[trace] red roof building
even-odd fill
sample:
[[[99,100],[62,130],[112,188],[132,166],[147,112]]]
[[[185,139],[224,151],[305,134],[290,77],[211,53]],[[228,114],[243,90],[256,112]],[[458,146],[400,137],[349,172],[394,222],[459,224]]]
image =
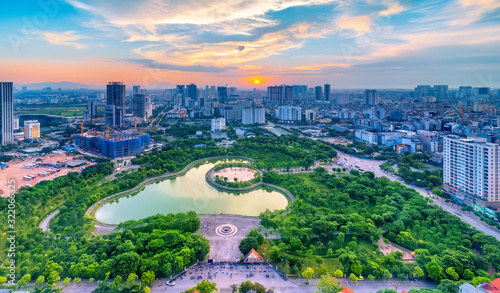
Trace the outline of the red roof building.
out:
[[[340,293],[354,293],[354,291],[347,287],[343,287],[345,288],[341,290]]]
[[[263,258],[252,248],[250,252],[245,256],[244,261],[246,263],[259,263],[263,262]]]

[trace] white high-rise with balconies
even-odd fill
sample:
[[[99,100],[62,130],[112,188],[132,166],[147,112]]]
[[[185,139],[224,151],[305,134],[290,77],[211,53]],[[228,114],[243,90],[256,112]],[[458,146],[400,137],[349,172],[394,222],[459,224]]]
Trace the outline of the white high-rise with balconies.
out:
[[[482,207],[495,206],[500,207],[499,179],[500,155],[500,145],[486,142],[486,138],[476,137],[461,138],[455,135],[449,135],[444,138],[443,155],[443,185],[445,189],[453,197],[459,201],[470,205],[475,204]]]

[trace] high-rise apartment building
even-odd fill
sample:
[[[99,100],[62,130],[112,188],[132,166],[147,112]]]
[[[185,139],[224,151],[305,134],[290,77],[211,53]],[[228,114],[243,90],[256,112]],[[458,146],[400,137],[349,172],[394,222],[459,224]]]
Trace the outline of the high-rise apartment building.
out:
[[[301,109],[300,107],[284,106],[280,106],[278,109],[278,119],[281,121],[301,121],[302,119],[302,114]]]
[[[27,120],[25,121],[24,122],[24,130],[25,138],[26,140],[37,141],[40,137],[40,123],[36,120]]]
[[[428,96],[432,95],[432,89],[430,85],[419,85],[415,88],[414,97],[415,99],[419,99],[423,97],[424,96]]]
[[[14,112],[13,103],[13,82],[0,82],[0,144],[5,145],[14,142],[13,129]]]
[[[308,88],[307,85],[293,85],[293,94],[296,95],[306,95],[307,93]]]
[[[259,124],[265,124],[265,109],[262,107],[245,107],[247,108],[242,108],[242,124],[244,125]]]
[[[228,121],[241,121],[242,109],[241,103],[237,101],[229,101],[224,104],[220,106],[220,114]]]
[[[322,94],[322,87],[320,86],[316,86],[315,89],[315,100],[318,101],[322,100],[323,95]]]
[[[186,105],[186,99],[185,86],[183,85],[178,85],[176,86],[177,94],[180,98],[179,101],[180,107],[185,107]]]
[[[87,107],[88,112],[90,116],[90,118],[94,118],[98,117],[97,106],[97,101],[89,101]]]
[[[293,86],[283,85],[284,91],[283,101],[280,103],[285,104],[292,105],[293,103]]]
[[[146,112],[147,108],[146,103],[146,96],[147,95],[138,93],[133,95],[132,106],[133,113],[135,117],[142,118],[147,118]]]
[[[500,175],[500,145],[486,142],[486,138],[475,137],[464,138],[454,135],[449,135],[444,138],[443,145],[443,185],[445,189],[454,198],[458,201],[470,205],[477,205],[481,207],[494,206],[500,207],[499,177]]]
[[[458,94],[458,98],[467,98],[471,96],[472,94],[472,86],[459,86]]]
[[[227,102],[228,98],[228,94],[227,87],[225,86],[218,86],[217,89],[217,97],[219,104],[224,104]]]
[[[126,90],[125,84],[121,82],[109,82],[107,86],[107,100],[105,110],[106,124],[110,126],[117,127],[123,126],[124,121],[126,102],[125,104]]]
[[[448,85],[434,85],[432,92],[433,96],[434,96],[439,99],[447,98],[448,96]]]
[[[270,103],[274,104],[278,103],[282,103],[283,99],[283,95],[284,95],[282,86],[271,86],[267,88],[268,98],[270,102]]]
[[[187,86],[187,96],[192,100],[196,101],[197,99],[197,86],[195,84],[191,84]]]
[[[324,84],[324,100],[328,102],[329,100],[330,102],[330,93],[331,89],[330,88],[330,84]]]
[[[377,91],[375,90],[370,90],[366,89],[364,93],[364,104],[367,105],[378,105],[379,103],[379,96]]]
[[[339,104],[348,104],[349,102],[349,95],[343,94],[337,94],[336,99],[336,103]]]

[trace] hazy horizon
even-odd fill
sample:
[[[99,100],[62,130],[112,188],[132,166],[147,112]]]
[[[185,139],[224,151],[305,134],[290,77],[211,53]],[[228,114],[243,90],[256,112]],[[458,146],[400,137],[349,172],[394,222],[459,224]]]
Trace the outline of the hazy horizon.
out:
[[[4,64],[0,70],[0,80],[24,84],[67,81],[92,85],[105,85],[108,81],[119,80],[128,85],[138,84],[144,87],[160,82],[174,84],[227,85],[242,88],[263,88],[277,84],[306,84],[311,86],[329,83],[333,88],[400,88],[411,89],[420,84],[445,84],[454,89],[461,85],[500,87],[500,12],[500,0],[450,0],[431,2],[388,0],[352,1],[328,0],[299,0],[289,1],[267,0],[195,0],[191,1],[147,0],[104,1],[90,0],[53,0],[41,1],[30,0],[21,2],[9,1],[3,4],[5,13],[0,18],[0,28],[3,38],[0,54]]]

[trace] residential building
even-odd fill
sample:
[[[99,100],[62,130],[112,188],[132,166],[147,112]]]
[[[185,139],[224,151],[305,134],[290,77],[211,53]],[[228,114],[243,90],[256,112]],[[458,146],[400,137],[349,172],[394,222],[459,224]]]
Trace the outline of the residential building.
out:
[[[433,90],[432,88],[433,95],[439,99],[447,98],[448,96],[448,85],[434,85]]]
[[[343,94],[337,94],[336,99],[336,103],[341,105],[346,104],[350,103],[349,102],[349,95]]]
[[[308,121],[315,120],[316,118],[316,114],[317,110],[316,110],[309,109],[305,110],[305,120]]]
[[[245,107],[247,108],[242,108],[242,124],[244,125],[259,124],[265,124],[265,108],[261,107]]]
[[[13,99],[13,82],[0,82],[0,144],[5,145],[14,142],[13,127],[14,114]]]
[[[330,88],[330,84],[324,84],[324,100],[328,102],[330,101],[330,97],[331,93],[330,94],[331,89]]]
[[[454,135],[449,135],[444,138],[443,163],[443,185],[445,189],[454,198],[458,201],[470,205],[476,205],[480,207],[496,206],[500,208],[499,176],[500,172],[499,168],[500,164],[500,145],[486,142],[486,138],[474,137],[464,138]]]
[[[37,141],[40,137],[40,123],[36,120],[28,120],[24,121],[24,129],[25,139],[28,140],[33,141]]]
[[[107,99],[105,111],[106,119],[106,125],[115,127],[119,127],[123,126],[125,114],[125,105],[126,89],[125,85],[121,82],[109,82],[107,86]]]
[[[414,97],[416,99],[420,99],[424,96],[427,96],[432,95],[432,89],[430,85],[419,85],[415,88]]]
[[[355,133],[355,137],[360,140],[366,143],[371,144],[378,144],[378,135],[375,133],[362,130],[356,130]]]
[[[180,107],[186,107],[186,99],[185,86],[183,85],[177,85],[176,88],[179,99],[177,102],[178,105],[180,105]]]
[[[294,122],[301,121],[301,110],[303,110],[299,107],[287,106],[280,106],[278,109],[278,119],[281,121]]]
[[[422,102],[425,103],[432,103],[436,102],[436,97],[432,96],[426,96],[422,97]]]
[[[283,97],[284,95],[283,90],[283,86],[271,86],[267,88],[267,94],[269,101],[271,104],[275,104],[279,103],[282,104],[283,102]],[[293,87],[292,90],[293,92]]]
[[[322,87],[320,86],[316,86],[315,89],[315,100],[318,101],[322,100],[323,96],[322,91]]]
[[[377,91],[375,90],[370,90],[366,89],[364,93],[364,104],[367,105],[378,105],[379,103],[379,96]]]
[[[283,88],[284,95],[283,98],[282,104],[292,105],[293,103],[293,86],[284,85]]]
[[[97,105],[97,101],[89,101],[87,106],[87,110],[91,119],[93,118],[97,118],[98,116]]]
[[[472,93],[472,86],[460,86],[458,92],[458,98],[467,98],[471,97]]]
[[[195,84],[191,84],[187,86],[187,95],[191,100],[196,101],[197,99],[197,86]]]
[[[227,87],[225,86],[218,86],[217,89],[217,97],[219,104],[224,104],[227,102],[228,96]]]
[[[242,106],[240,102],[236,101],[229,101],[224,104],[220,106],[220,114],[228,121],[241,121],[242,115]]]
[[[133,97],[132,104],[132,108],[134,116],[140,118],[147,118],[147,113],[146,115],[147,110],[146,95],[144,94],[134,94]]]
[[[226,120],[223,118],[217,118],[211,120],[211,131],[214,132],[220,132],[225,130],[226,128]]]

